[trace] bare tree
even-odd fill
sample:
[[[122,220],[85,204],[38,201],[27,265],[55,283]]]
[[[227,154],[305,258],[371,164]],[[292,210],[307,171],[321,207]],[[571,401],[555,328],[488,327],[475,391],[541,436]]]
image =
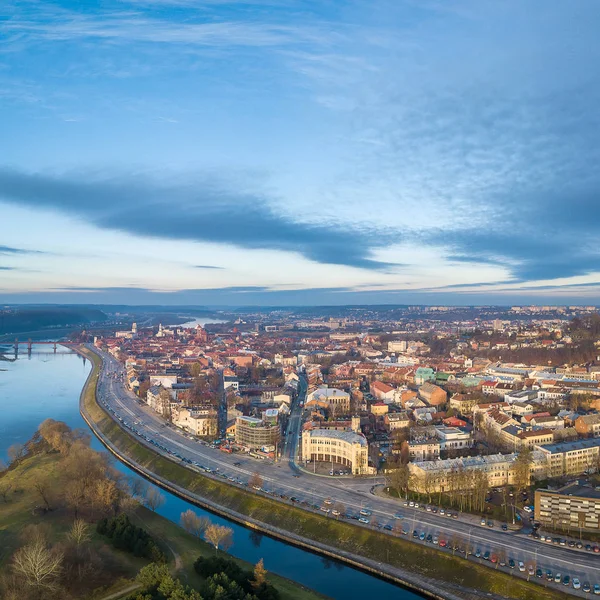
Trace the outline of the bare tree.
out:
[[[77,479],[75,480],[69,480],[66,484],[64,494],[64,498],[67,506],[73,510],[76,518],[77,517],[82,506],[86,500],[86,485],[84,481]]]
[[[144,498],[144,502],[145,506],[154,512],[164,504],[165,500],[165,496],[155,487],[149,487],[146,493]]]
[[[17,443],[12,445],[8,448],[7,453],[9,460],[10,465],[18,463],[25,455],[25,446]]]
[[[251,476],[248,482],[249,486],[255,488],[262,488],[264,482],[262,477],[261,476],[258,472],[254,472]]]
[[[201,537],[204,532],[210,524],[210,520],[206,517],[200,518],[195,512],[189,509],[181,513],[180,520],[181,526],[189,533],[197,537]]]
[[[215,554],[221,548],[224,550],[228,549],[232,543],[233,530],[228,527],[215,524],[210,524],[206,529],[204,533],[205,540],[215,547]]]
[[[147,481],[138,476],[134,476],[129,479],[129,487],[131,495],[142,498],[146,495],[149,485]]]
[[[33,482],[33,486],[43,503],[47,511],[52,510],[51,501],[51,487],[49,478],[46,476],[40,476]]]
[[[82,519],[77,518],[73,523],[67,535],[68,539],[75,544],[75,546],[79,547],[89,541],[91,537],[89,529],[89,525]]]
[[[94,491],[95,493],[94,497],[96,506],[104,513],[109,514],[112,512],[117,513],[119,508],[119,503],[121,495],[121,491],[115,481],[107,478],[104,478],[96,482]]]
[[[8,502],[8,495],[12,490],[13,488],[13,484],[9,482],[0,482],[0,496],[5,504],[6,503]]]
[[[63,569],[63,554],[59,552],[54,552],[40,539],[19,549],[15,554],[13,558],[13,568],[15,572],[23,576],[28,585],[39,588],[51,590],[58,588],[58,581]]]

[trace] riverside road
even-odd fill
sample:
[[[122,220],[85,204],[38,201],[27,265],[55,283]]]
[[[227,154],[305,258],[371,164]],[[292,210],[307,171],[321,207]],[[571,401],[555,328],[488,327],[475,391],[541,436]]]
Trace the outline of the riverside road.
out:
[[[406,533],[403,537],[416,543],[432,545],[413,537],[413,531],[469,549],[473,552],[469,559],[571,594],[586,596],[582,589],[574,590],[571,582],[577,577],[582,585],[588,581],[594,594],[594,584],[600,584],[600,554],[542,542],[517,531],[502,531],[496,522],[494,528],[483,526],[471,515],[461,515],[457,518],[450,518],[402,505],[402,501],[372,494],[374,487],[384,482],[381,478],[326,477],[312,474],[298,467],[294,460],[297,452],[302,413],[300,403],[306,391],[304,387],[292,407],[281,461],[274,463],[239,454],[228,454],[199,442],[179,429],[166,425],[165,421],[124,386],[124,367],[110,355],[88,346],[94,352],[102,358],[103,363],[98,384],[98,400],[121,426],[135,430],[135,435],[153,450],[173,459],[174,454],[182,456],[181,464],[196,471],[200,470],[187,460],[212,470],[214,475],[235,485],[245,485],[252,474],[258,472],[264,481],[262,487],[272,497],[288,503],[293,496],[296,501],[295,506],[335,518],[332,513],[321,512],[321,508],[326,510],[339,509],[341,517],[358,526],[372,528],[391,535],[401,535],[388,529],[400,521]],[[482,559],[486,552],[515,562],[514,568],[498,566]],[[369,524],[362,524],[355,520],[361,510],[369,512]],[[541,570],[542,577],[527,574],[529,565]],[[566,574],[572,579],[568,586],[562,582]],[[523,573],[519,571],[519,560],[527,567]],[[149,444],[144,437],[152,439],[157,445]],[[551,571],[552,581],[548,580],[546,571]],[[560,583],[554,581],[557,574],[561,577]],[[474,556],[479,550],[482,558]]]

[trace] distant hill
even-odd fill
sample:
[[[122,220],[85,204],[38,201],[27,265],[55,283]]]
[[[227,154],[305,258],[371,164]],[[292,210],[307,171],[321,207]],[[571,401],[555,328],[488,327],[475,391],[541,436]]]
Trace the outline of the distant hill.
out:
[[[54,306],[50,307],[14,307],[6,309],[0,309],[0,335],[53,328],[82,326],[92,323],[103,322],[107,320],[107,314],[96,308],[69,306],[70,307]]]

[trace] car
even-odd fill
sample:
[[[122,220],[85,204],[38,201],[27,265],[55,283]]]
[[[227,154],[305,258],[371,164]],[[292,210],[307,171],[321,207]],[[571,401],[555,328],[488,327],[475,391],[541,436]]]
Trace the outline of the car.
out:
[[[576,546],[575,541],[571,540],[568,541],[568,545],[570,548],[574,548]]]
[[[333,508],[332,513],[335,516],[340,516],[341,514],[338,510],[334,509]]]
[[[494,526],[494,525],[493,521],[489,520],[488,522],[487,520],[487,525],[489,528],[493,528]]]
[[[416,530],[414,530],[412,536],[414,538],[418,538],[419,536],[419,532]]]
[[[590,593],[591,591],[591,587],[589,583],[590,582],[584,582],[582,586],[582,590],[586,593]]]
[[[369,519],[368,519],[364,517],[361,517],[358,519],[360,523],[368,524],[370,523]]]
[[[480,549],[476,549],[475,553],[475,557],[478,558],[482,557],[481,556],[481,551]]]
[[[430,543],[433,541],[433,538],[431,534],[428,534],[426,538],[426,540],[429,544]]]
[[[434,545],[438,545],[439,543],[439,539],[437,535],[433,537],[433,543]]]
[[[527,571],[529,576],[533,576],[535,573],[534,567],[531,565],[530,564]]]
[[[596,553],[600,553],[600,547],[596,545],[594,545],[593,548],[593,552]]]
[[[600,585],[598,584],[594,584],[593,589],[593,591],[594,595],[600,595]]]
[[[408,535],[409,531],[407,529],[403,528],[402,527],[401,534],[404,535]]]
[[[331,498],[328,498],[324,500],[324,503],[327,505],[331,505],[333,502]]]
[[[441,508],[439,512],[440,515],[445,515],[445,509],[443,508]]]
[[[490,560],[490,551],[485,551],[484,556],[483,554],[483,559],[487,561]]]
[[[396,512],[394,515],[394,519],[402,519],[404,518],[402,513]]]
[[[583,545],[581,541],[577,541],[576,544],[576,546],[578,549],[582,549],[583,547]]]
[[[425,533],[423,532],[421,532],[419,536],[419,539],[422,541],[426,540],[425,539]]]
[[[409,507],[409,502],[405,500],[403,503],[403,506],[407,507],[408,505]]]
[[[560,573],[556,573],[554,578],[554,582],[556,583],[560,583],[562,579],[562,575]]]
[[[428,505],[426,507],[426,511],[428,512],[432,512],[432,507]]]
[[[525,506],[524,505],[523,510],[526,512],[530,513],[532,512],[530,507],[529,506]]]
[[[387,523],[384,527],[384,529],[389,531],[393,531],[393,529],[392,525],[388,524]]]
[[[447,546],[447,544],[446,540],[442,539],[440,540],[439,541],[439,546],[443,548]],[[455,550],[457,549],[455,548],[454,548]]]
[[[414,504],[414,508],[420,508],[420,506],[418,502],[415,502]]]
[[[564,586],[570,586],[571,584],[571,579],[569,575],[565,575],[563,578],[562,582]]]
[[[551,570],[547,569],[545,573],[546,580],[548,581],[552,581],[553,579],[553,575]]]
[[[490,560],[493,564],[496,564],[498,561],[498,557],[494,554],[492,554]]]
[[[370,510],[362,508],[360,512],[360,515],[365,516],[371,516],[372,514],[372,512]]]
[[[575,577],[574,577],[572,581],[572,585],[574,589],[579,590],[577,589],[581,589],[581,583],[579,579]]]
[[[505,523],[503,523],[501,527],[503,531],[507,531],[508,529],[508,525]]]
[[[525,566],[523,562],[521,561],[519,561],[518,564],[518,568],[520,572],[525,572]]]
[[[482,518],[480,522],[481,527],[486,525],[486,519],[484,518]]]

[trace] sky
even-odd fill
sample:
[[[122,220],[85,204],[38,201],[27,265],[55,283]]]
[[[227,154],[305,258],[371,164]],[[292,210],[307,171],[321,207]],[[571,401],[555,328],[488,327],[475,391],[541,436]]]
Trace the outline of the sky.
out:
[[[40,302],[231,305],[415,303],[433,304],[600,303],[600,69],[600,3],[595,0],[119,0],[87,1],[4,0],[0,5],[0,303]]]

